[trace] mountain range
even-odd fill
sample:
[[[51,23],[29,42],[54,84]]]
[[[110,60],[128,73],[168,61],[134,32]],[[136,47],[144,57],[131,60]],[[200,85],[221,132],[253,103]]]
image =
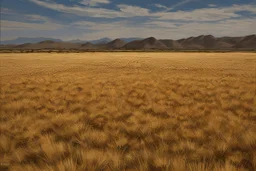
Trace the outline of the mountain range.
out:
[[[11,40],[1,41],[1,44],[14,44],[12,45],[16,44],[20,44],[31,43],[38,43],[43,41],[50,40],[57,42],[64,42],[60,39],[49,38],[43,37],[30,38],[24,37],[18,37],[18,38]]]
[[[2,41],[1,42],[0,44],[5,45],[16,45],[30,43],[37,43],[42,42],[48,40],[54,41],[57,42],[64,42],[75,43],[79,43],[83,44],[89,42],[94,44],[98,44],[107,43],[112,41],[112,39],[106,37],[104,38],[93,40],[88,41],[84,40],[76,39],[74,40],[64,41],[60,39],[49,38],[45,37],[28,38],[26,37],[20,37],[15,39]],[[134,38],[118,38],[126,42],[130,42],[132,41],[142,39],[140,38],[132,37]]]
[[[158,39],[151,37],[145,39],[135,38],[120,38],[113,40],[106,38],[91,41],[73,40],[65,42],[59,39],[41,38],[29,38],[29,42],[21,44],[15,45],[13,42],[12,45],[0,45],[1,49],[64,49],[69,49],[92,50],[146,50],[150,49],[155,50],[206,50],[228,50],[241,49],[256,50],[256,35],[255,34],[251,35],[238,37],[215,37],[211,35],[202,35],[194,37],[185,38],[177,40],[167,39]],[[18,38],[15,42],[21,42],[25,40],[25,38]],[[2,43],[10,44],[10,42],[3,41]],[[43,39],[43,41],[37,42],[39,39]]]

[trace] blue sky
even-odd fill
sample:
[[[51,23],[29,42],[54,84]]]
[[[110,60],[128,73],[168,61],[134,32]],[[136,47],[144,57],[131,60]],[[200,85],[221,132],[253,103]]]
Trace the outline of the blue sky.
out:
[[[224,36],[242,36],[256,33],[256,0],[54,0],[1,0],[1,36],[2,40],[6,40],[21,37],[45,37],[60,38],[64,40],[78,39],[85,40],[90,40],[105,37],[113,38],[130,37],[138,37],[145,38],[151,36],[158,38],[166,38],[175,39],[206,34],[211,34],[217,37]]]

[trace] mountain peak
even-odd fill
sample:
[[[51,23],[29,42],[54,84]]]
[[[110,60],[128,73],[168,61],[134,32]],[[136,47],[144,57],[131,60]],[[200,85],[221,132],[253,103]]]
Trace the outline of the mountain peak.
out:
[[[112,41],[107,44],[109,48],[119,48],[125,45],[127,43],[120,39],[116,39]]]
[[[153,37],[151,37],[144,39],[145,43],[146,41],[150,44],[155,44],[157,41],[157,39]]]

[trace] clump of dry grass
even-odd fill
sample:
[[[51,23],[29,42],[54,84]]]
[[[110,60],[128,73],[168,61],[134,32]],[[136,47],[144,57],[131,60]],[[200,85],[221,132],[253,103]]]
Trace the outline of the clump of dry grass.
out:
[[[255,61],[255,55],[250,53],[216,54],[209,56],[204,54],[188,53],[184,54],[180,53],[97,53],[92,57],[88,54],[0,54],[0,60],[2,61],[0,105],[0,169],[19,170],[152,170],[181,170],[204,171],[209,170],[220,171],[247,170],[252,171],[256,169],[256,130]],[[20,65],[13,65],[10,61]],[[148,58],[139,58],[146,55]],[[249,63],[246,59],[251,59]]]

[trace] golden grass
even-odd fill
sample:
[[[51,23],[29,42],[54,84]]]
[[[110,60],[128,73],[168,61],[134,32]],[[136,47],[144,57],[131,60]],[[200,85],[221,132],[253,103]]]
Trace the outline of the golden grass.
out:
[[[135,170],[220,171],[247,170],[252,171],[256,169],[256,56],[252,53],[95,53],[73,54],[51,54],[35,53],[33,54],[0,54],[0,75],[1,83],[0,106],[0,170],[42,170],[49,171],[60,170]]]

